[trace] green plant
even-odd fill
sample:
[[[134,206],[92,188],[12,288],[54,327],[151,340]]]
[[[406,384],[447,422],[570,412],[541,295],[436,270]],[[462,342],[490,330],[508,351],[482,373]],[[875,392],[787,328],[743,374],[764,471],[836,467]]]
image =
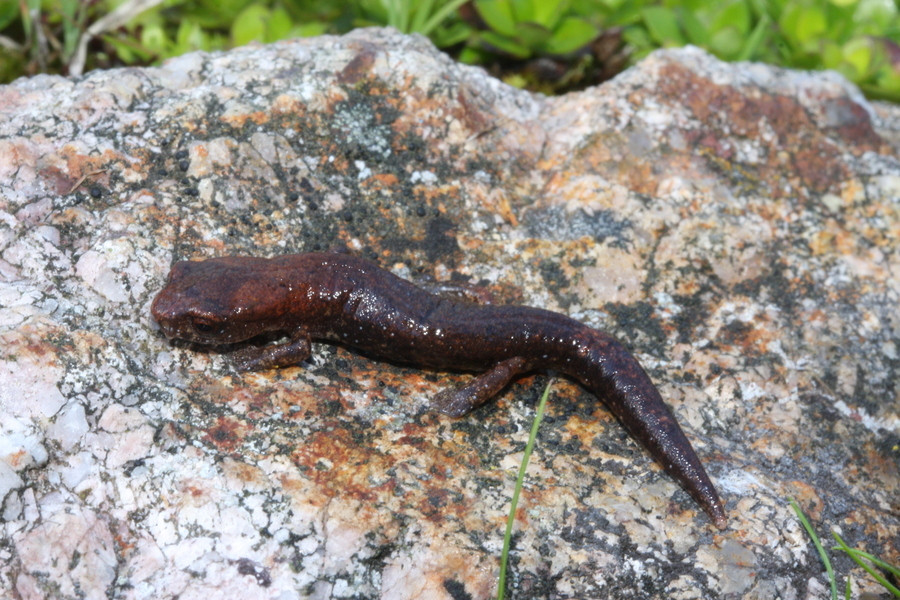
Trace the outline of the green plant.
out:
[[[866,552],[856,549],[850,548],[836,532],[832,530],[832,535],[839,545],[831,550],[841,550],[846,553],[860,566],[888,591],[896,597],[900,599],[900,590],[889,582],[872,565],[890,573],[895,577],[900,577],[900,568],[893,566]],[[814,529],[798,504],[794,499],[789,499],[789,503],[813,543],[826,570],[827,577],[831,588],[831,600],[838,600],[836,576],[827,553]],[[845,599],[850,600],[851,586],[851,580],[848,574],[845,589]]]
[[[501,557],[498,587],[497,600],[503,600],[505,592],[505,585],[509,551],[511,543],[512,531],[515,520],[515,514],[521,490],[524,484],[524,478],[537,435],[544,413],[551,388],[552,380],[549,380],[539,402],[518,473],[507,520]]]
[[[360,0],[359,6],[362,11],[361,23],[387,25],[395,28],[404,33],[419,33],[430,37],[437,47],[446,47],[463,41],[468,38],[472,31],[470,27],[454,17],[456,11],[469,0]]]
[[[89,13],[96,13],[96,9],[78,0],[55,0],[42,2],[38,0],[0,0],[0,51],[0,82],[31,72],[44,71],[59,68],[71,59],[76,50],[78,41]]]
[[[161,6],[145,12],[130,21],[126,28],[104,37],[105,41],[116,49],[118,57],[125,63],[159,61],[195,50],[215,50],[242,45],[255,41],[266,43],[288,38],[321,35],[330,28],[329,22],[320,19],[320,14],[327,18],[338,18],[340,6],[337,2],[331,11],[323,10],[319,7],[299,6],[295,3],[281,3],[270,0],[228,0],[220,2],[211,0],[168,0]]]
[[[604,24],[625,26],[624,37],[633,49],[632,60],[638,60],[656,48],[693,44],[706,49],[725,60],[759,60],[782,66],[805,69],[835,69],[861,87],[868,95],[900,101],[900,72],[891,56],[900,54],[900,18],[896,3],[873,0],[677,0],[622,2],[615,0],[596,0],[604,15]]]
[[[880,569],[891,573],[895,579],[900,577],[900,568],[891,565],[868,553],[855,549],[850,548],[836,532],[832,530],[832,535],[839,545],[831,549],[836,550],[841,550],[848,554],[852,559],[880,584],[887,590],[896,597],[900,598],[900,589],[888,582],[886,578],[874,568],[871,566],[874,565]]]
[[[609,22],[626,25],[625,38],[635,49],[635,59],[641,58],[655,48],[681,46],[689,43],[706,49],[726,60],[745,60],[753,57],[771,33],[772,20],[768,13],[760,10],[750,0],[732,0],[718,1],[701,0],[690,2],[669,2],[638,5],[630,4],[619,7],[609,15]]]
[[[824,566],[831,588],[832,595],[832,600],[837,600],[837,585],[834,571],[827,553],[822,545],[818,536],[797,502],[792,497],[789,502],[797,517],[811,539]],[[849,577],[848,579],[848,599],[849,597]]]
[[[528,58],[534,55],[565,55],[581,48],[596,38],[598,31],[592,23],[571,13],[569,0],[474,0],[475,10],[490,29],[478,33],[472,41],[520,59]]]
[[[860,83],[872,78],[879,66],[878,39],[889,35],[898,28],[897,10],[895,4],[869,0],[841,0],[829,2],[814,2],[810,0],[791,0],[786,2],[777,18],[778,26],[783,42],[780,48],[782,59],[791,66],[811,68],[832,68],[838,70],[854,82]]]

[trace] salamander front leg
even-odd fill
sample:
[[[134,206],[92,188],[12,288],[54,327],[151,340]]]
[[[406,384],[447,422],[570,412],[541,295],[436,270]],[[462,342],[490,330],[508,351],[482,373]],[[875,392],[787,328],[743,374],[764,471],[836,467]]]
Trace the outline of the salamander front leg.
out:
[[[235,353],[234,358],[236,368],[241,371],[256,371],[265,370],[277,367],[285,367],[298,364],[310,356],[311,350],[311,344],[309,334],[304,330],[293,333],[290,342],[259,347],[248,348]]]
[[[438,411],[449,416],[460,417],[483,404],[495,395],[517,375],[525,370],[525,358],[516,357],[498,363],[486,372],[475,377],[472,381],[458,388],[447,388],[438,393],[432,402],[432,406]]]

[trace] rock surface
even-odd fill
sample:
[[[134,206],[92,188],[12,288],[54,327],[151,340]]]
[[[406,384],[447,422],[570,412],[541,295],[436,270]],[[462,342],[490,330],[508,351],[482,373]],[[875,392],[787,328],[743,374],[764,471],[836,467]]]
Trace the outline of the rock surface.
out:
[[[147,310],[174,260],[240,253],[268,256],[344,245],[409,279],[466,280],[486,286],[500,299],[558,310],[617,336],[641,359],[679,419],[727,503],[731,527],[719,533],[687,495],[627,436],[598,400],[567,379],[556,379],[518,512],[508,598],[825,598],[827,587],[819,560],[785,500],[796,497],[824,537],[834,527],[853,545],[900,563],[900,314],[900,110],[871,104],[834,74],[805,74],[756,65],[727,65],[693,49],[659,52],[602,87],[549,100],[513,89],[474,69],[453,63],[422,39],[383,30],[360,30],[340,38],[325,37],[178,58],[159,68],[95,72],[76,80],[41,75],[0,88],[0,596],[22,598],[354,598],[487,599],[495,593],[505,516],[544,374],[523,378],[471,417],[455,420],[427,411],[430,396],[469,377],[383,363],[342,348],[319,346],[304,367],[238,375],[224,353],[164,341]],[[838,573],[853,572],[855,593],[880,589],[844,556],[835,556]]]

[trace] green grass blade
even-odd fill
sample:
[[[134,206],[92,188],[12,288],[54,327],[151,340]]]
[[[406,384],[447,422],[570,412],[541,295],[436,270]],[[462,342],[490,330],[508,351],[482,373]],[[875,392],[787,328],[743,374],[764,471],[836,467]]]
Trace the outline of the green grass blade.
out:
[[[512,499],[506,527],[500,565],[500,572],[498,586],[497,600],[503,600],[505,592],[505,583],[512,532],[518,500],[524,481],[524,477],[537,435],[538,429],[543,416],[552,383],[552,378],[547,384],[540,400],[520,466]]]
[[[756,26],[748,37],[736,60],[741,61],[746,61],[752,58],[765,38],[771,31],[772,20],[765,12],[760,18]]]
[[[413,5],[410,12],[414,12],[409,27],[409,33],[420,32],[423,25],[428,16],[433,11],[434,0],[419,0],[419,2]]]
[[[889,583],[885,577],[871,566],[863,561],[864,557],[881,568],[885,568],[896,575],[898,569],[871,555],[862,551],[850,548],[835,531],[831,531],[833,536],[839,545],[839,548],[848,554],[852,559],[878,582],[896,597],[900,598],[900,589]]]
[[[892,573],[896,577],[900,578],[900,568],[892,565],[866,552],[854,548],[854,552],[872,562],[882,569]]]
[[[399,19],[399,30],[404,33],[410,33],[410,20],[411,14],[415,4],[415,0],[398,0],[397,5]]]
[[[828,556],[817,535],[796,501],[791,498],[789,502],[798,518],[815,546],[822,562],[824,565],[830,582],[832,593],[832,600],[837,600],[837,587],[834,572]]]
[[[419,32],[426,36],[439,25],[453,12],[469,0],[452,0],[445,4],[437,11],[432,16],[421,28]]]

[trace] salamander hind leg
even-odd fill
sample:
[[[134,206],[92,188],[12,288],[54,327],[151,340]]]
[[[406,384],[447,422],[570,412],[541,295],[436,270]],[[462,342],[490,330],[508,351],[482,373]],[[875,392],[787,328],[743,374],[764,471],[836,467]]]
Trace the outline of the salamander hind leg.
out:
[[[438,393],[432,401],[432,405],[437,411],[450,416],[461,417],[486,402],[494,396],[516,376],[525,370],[525,358],[515,357],[498,363],[486,372],[477,376],[470,382],[460,387],[450,388],[445,389]]]
[[[310,356],[311,350],[311,344],[309,336],[304,330],[293,334],[290,342],[259,347],[251,347],[235,353],[234,360],[236,368],[241,371],[256,371],[265,370],[277,367],[285,367],[298,364]]]

